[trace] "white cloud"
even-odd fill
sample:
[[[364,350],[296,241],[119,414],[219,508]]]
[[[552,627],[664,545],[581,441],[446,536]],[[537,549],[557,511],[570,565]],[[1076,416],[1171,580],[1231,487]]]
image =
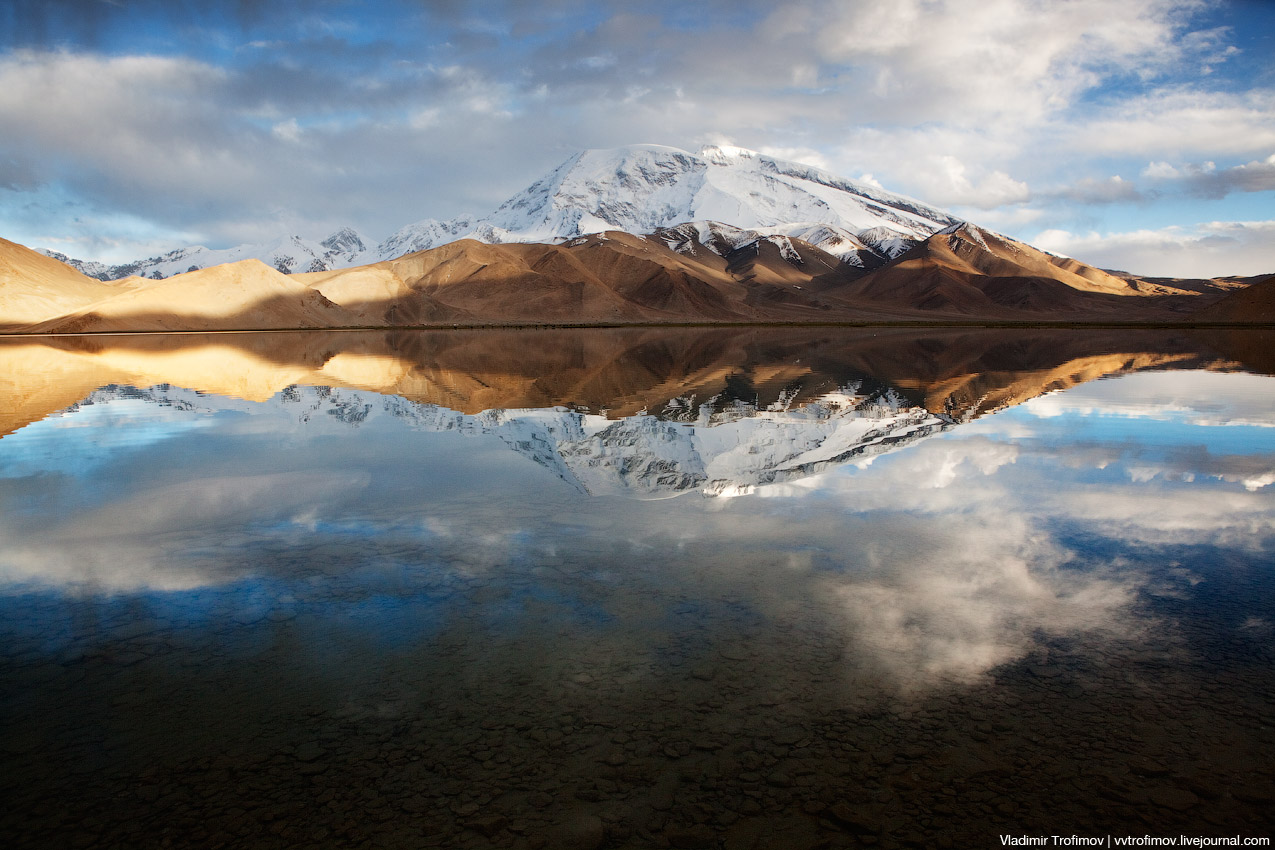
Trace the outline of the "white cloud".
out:
[[[801,163],[825,170],[830,168],[828,161],[822,153],[812,148],[806,147],[788,147],[768,145],[758,147],[758,152],[777,158]]]
[[[899,111],[957,124],[978,125],[988,122],[1032,123],[1065,107],[1107,73],[1135,71],[1150,75],[1175,65],[1187,52],[1205,50],[1205,44],[1180,41],[1181,11],[1199,7],[1199,3],[1174,0],[1132,0],[1118,3],[1084,0],[1063,4],[1045,4],[1015,0],[948,0],[944,2],[902,1],[890,3],[785,4],[776,9],[767,22],[779,36],[792,35],[812,39],[816,53],[827,63],[860,69],[866,89],[876,98],[892,100]]]
[[[1054,494],[1046,507],[1092,527],[1097,532],[1115,539],[1147,545],[1215,545],[1243,549],[1259,549],[1269,543],[1270,525],[1268,500],[1253,488],[1229,492],[1220,488],[1212,489],[1207,499],[1192,498],[1189,492],[1170,486],[1155,488],[1132,482],[1122,485],[1109,485],[1099,490],[1084,491],[1078,490]]]
[[[299,142],[301,138],[301,129],[294,117],[286,121],[278,123],[272,128],[272,132],[275,137],[283,141],[293,143]]]
[[[1054,229],[1042,231],[1031,240],[1032,244],[1049,251],[1073,257],[1102,268],[1116,268],[1142,275],[1193,278],[1207,278],[1231,275],[1257,275],[1275,271],[1275,220],[1269,221],[1207,222],[1188,227],[1173,226],[1159,229],[1109,233],[1092,232],[1080,234]]]
[[[1127,203],[1143,200],[1145,195],[1134,184],[1118,175],[1103,179],[1083,178],[1072,185],[1049,193],[1055,197],[1068,199],[1088,204]]]
[[[618,61],[615,55],[611,53],[589,56],[578,61],[577,65],[582,68],[593,71],[597,71],[614,66]]]
[[[953,155],[937,156],[937,168],[930,174],[928,195],[941,204],[956,204],[988,209],[1030,200],[1030,191],[1025,183],[1015,180],[1002,171],[994,170],[980,175],[973,180],[968,176],[966,165]]]
[[[1181,176],[1181,172],[1169,163],[1160,161],[1162,162],[1151,162],[1142,172],[1142,176],[1154,179],[1175,179]]]
[[[1028,0],[899,0],[895,2],[799,0],[741,8],[746,25],[681,27],[666,7],[608,13],[595,26],[538,29],[536,38],[512,40],[528,12],[504,11],[475,22],[441,9],[451,40],[419,32],[419,52],[370,47],[349,71],[332,57],[341,39],[325,41],[322,65],[312,43],[261,33],[225,67],[189,58],[17,50],[0,58],[0,184],[31,191],[60,182],[82,206],[157,223],[219,246],[287,229],[315,236],[350,223],[375,240],[408,221],[490,209],[578,149],[651,141],[691,148],[710,134],[850,176],[865,174],[885,187],[935,204],[963,206],[996,220],[1076,230],[1083,219],[1060,214],[1079,205],[1149,199],[1125,178],[1150,160],[1164,164],[1146,178],[1166,181],[1193,161],[1245,162],[1212,182],[1176,182],[1200,196],[1267,190],[1275,145],[1275,94],[1259,82],[1240,92],[1190,79],[1183,68],[1222,69],[1234,52],[1226,29],[1191,32],[1191,14],[1209,6],[1205,0],[1077,0],[1061,5]],[[1,200],[0,227],[29,232],[15,197]],[[1020,209],[1035,195],[1049,211]],[[94,246],[125,236],[98,232]],[[1108,156],[1137,158],[1126,163],[1095,162]],[[1137,95],[1124,94],[1129,79],[1138,79]]]
[[[511,123],[510,86],[464,66],[422,67],[414,86],[425,91],[421,105],[373,120],[375,112],[362,103],[363,118],[335,120],[325,115],[343,97],[391,96],[361,89],[312,106],[323,120],[314,120],[274,96],[278,68],[232,72],[190,59],[18,51],[0,58],[0,124],[11,130],[0,141],[0,159],[14,179],[0,209],[0,226],[11,239],[57,248],[74,256],[127,260],[192,243],[233,244],[287,231],[321,237],[342,225],[353,223],[374,239],[434,211],[421,205],[440,202],[439,216],[459,214],[465,193],[474,191],[473,164],[483,162],[482,194],[503,176],[511,193],[538,169],[521,158],[484,155],[497,128]],[[138,222],[163,222],[163,234],[185,233],[176,245],[139,232]],[[65,220],[70,209],[93,229]],[[28,204],[46,207],[47,216],[31,215]],[[562,157],[550,147],[545,166]],[[68,202],[53,197],[55,189],[71,194]],[[505,193],[499,188],[480,207]]]
[[[1012,229],[1019,229],[1038,222],[1049,214],[1045,210],[1035,206],[1019,204],[1011,207],[979,211],[976,216],[977,223],[986,227],[1008,231]],[[968,217],[975,217],[974,212],[965,212]],[[958,207],[955,212],[962,212]]]
[[[1051,131],[1057,138],[1059,148],[1077,153],[1126,155],[1144,158],[1151,156],[1164,160],[1201,155],[1213,157],[1254,155],[1275,150],[1275,90],[1255,89],[1244,92],[1225,92],[1186,87],[1175,87],[1121,100],[1092,114],[1059,123]]]
[[[207,555],[209,536],[257,522],[279,521],[348,492],[364,491],[371,478],[365,474],[271,472],[263,474],[205,478],[160,485],[73,515],[65,522],[33,532],[16,521],[0,524],[0,529],[13,544],[0,558],[0,582],[15,585],[39,584],[59,586],[73,592],[97,593],[141,590],[185,590],[223,583],[252,574],[252,564]]]
[[[222,166],[218,169],[224,176],[226,163],[217,161],[217,141],[225,131],[216,125],[214,109],[202,112],[197,107],[225,85],[228,74],[214,67],[187,59],[141,56],[99,57],[61,52],[39,53],[20,51],[0,59],[0,123],[22,130],[9,136],[6,146],[12,155],[16,154],[39,163],[65,156],[87,161],[105,161],[111,168],[126,169],[131,177],[142,177],[148,171],[169,180],[181,175],[199,182],[201,167]]]
[[[1220,199],[1233,192],[1250,192],[1275,191],[1275,153],[1262,160],[1254,161],[1229,168],[1219,170],[1214,162],[1188,163],[1179,168],[1163,161],[1150,163],[1143,172],[1144,176],[1165,184],[1178,183],[1186,192],[1200,197]]]
[[[825,579],[826,593],[840,600],[853,636],[847,659],[884,675],[906,690],[928,688],[947,681],[973,681],[1000,665],[1020,659],[1038,647],[1041,636],[1113,633],[1132,625],[1127,613],[1134,598],[1139,577],[1064,570],[1069,553],[1034,531],[1031,519],[1011,512],[992,512],[983,503],[966,513],[929,517],[924,524],[888,521],[887,534],[873,540],[870,562],[854,574]]]

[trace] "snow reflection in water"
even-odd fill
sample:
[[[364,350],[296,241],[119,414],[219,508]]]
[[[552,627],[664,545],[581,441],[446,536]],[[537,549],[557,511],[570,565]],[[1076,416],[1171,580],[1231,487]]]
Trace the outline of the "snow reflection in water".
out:
[[[1110,829],[1147,810],[1159,826],[1258,827],[1273,783],[1268,767],[1244,758],[1275,743],[1259,719],[1269,702],[1275,421],[1270,378],[1192,372],[1145,375],[1085,386],[967,424],[852,385],[808,401],[673,398],[663,410],[615,420],[568,407],[464,413],[357,390],[294,386],[261,404],[170,388],[104,388],[76,407],[0,440],[5,716],[0,746],[23,812],[5,827],[31,846],[70,836],[159,845],[166,829],[185,845],[390,843],[459,846],[711,846],[849,846],[869,835],[891,844],[946,835],[986,844],[1002,820],[1018,829]]]

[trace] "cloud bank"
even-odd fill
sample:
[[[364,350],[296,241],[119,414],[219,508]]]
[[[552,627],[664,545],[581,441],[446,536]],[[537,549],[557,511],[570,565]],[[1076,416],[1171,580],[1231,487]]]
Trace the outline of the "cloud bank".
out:
[[[786,155],[943,206],[1032,242],[1041,232],[1066,233],[1083,260],[1153,273],[1136,264],[1153,257],[1141,247],[1149,211],[1160,229],[1256,221],[1235,199],[1272,192],[1275,149],[1275,91],[1256,46],[1275,17],[1251,5],[1195,0],[1082,0],[1057,5],[1028,0],[961,0],[673,4],[500,3],[388,2],[371,11],[353,3],[63,3],[15,3],[5,13],[0,73],[0,227],[13,239],[116,260],[195,241],[218,247],[285,231],[320,236],[349,223],[376,240],[411,220],[486,212],[580,148],[654,142],[689,148],[720,140]],[[1255,245],[1238,247],[1224,272],[1253,273],[1275,269],[1275,258]]]

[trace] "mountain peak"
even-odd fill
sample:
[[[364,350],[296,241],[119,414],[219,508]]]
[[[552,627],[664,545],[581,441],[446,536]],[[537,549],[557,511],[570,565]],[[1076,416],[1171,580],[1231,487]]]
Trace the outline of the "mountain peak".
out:
[[[368,248],[358,233],[348,226],[340,229],[322,241],[321,245],[335,252],[348,253],[361,253]]]
[[[711,144],[701,147],[696,155],[716,165],[729,166],[743,160],[751,160],[760,156],[757,152],[744,148],[735,146]]]
[[[322,271],[387,260],[464,238],[490,243],[559,242],[614,229],[641,236],[686,222],[713,221],[770,236],[808,238],[851,265],[867,269],[892,258],[934,233],[959,221],[953,216],[914,200],[808,166],[731,145],[706,145],[694,153],[663,145],[641,144],[578,152],[484,217],[461,216],[447,221],[427,220],[408,225],[372,248],[351,228],[345,227],[318,243],[294,237],[225,249],[190,248],[120,266],[98,269],[79,264],[86,272],[107,280],[130,275],[166,277],[193,269],[254,256],[286,273]]]
[[[658,145],[635,145],[621,148],[587,150],[573,156],[548,175],[508,200],[484,222],[490,226],[489,236],[500,241],[549,241],[567,239],[612,229],[641,234],[689,221],[712,220],[747,229],[802,225],[830,225],[851,233],[885,227],[900,238],[923,239],[958,219],[913,200],[812,168],[729,145],[707,145],[695,153]]]

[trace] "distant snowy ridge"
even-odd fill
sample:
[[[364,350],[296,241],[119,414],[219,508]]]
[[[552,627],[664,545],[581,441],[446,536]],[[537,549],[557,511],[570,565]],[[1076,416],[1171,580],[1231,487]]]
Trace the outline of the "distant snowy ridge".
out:
[[[484,217],[464,216],[446,221],[427,219],[402,228],[374,248],[348,227],[319,242],[295,236],[216,251],[197,246],[118,266],[72,260],[63,255],[44,252],[104,281],[132,275],[166,277],[194,269],[253,257],[286,273],[334,269],[379,262],[465,238],[491,243],[522,242],[554,243],[612,229],[643,235],[689,223],[718,232],[699,243],[720,254],[724,239],[770,240],[784,250],[785,239],[802,239],[854,266],[871,268],[893,259],[937,231],[959,224],[961,220],[921,202],[806,166],[736,147],[708,146],[695,153],[658,145],[638,145],[580,152]]]
[[[186,272],[249,259],[256,259],[286,274],[342,268],[362,264],[368,250],[362,238],[350,228],[343,228],[320,242],[296,236],[281,237],[266,243],[240,245],[226,249],[209,249],[203,246],[193,246],[172,251],[156,257],[113,266],[97,262],[72,259],[61,253],[45,250],[40,252],[70,265],[85,275],[103,280],[114,280],[132,276],[162,279]]]

